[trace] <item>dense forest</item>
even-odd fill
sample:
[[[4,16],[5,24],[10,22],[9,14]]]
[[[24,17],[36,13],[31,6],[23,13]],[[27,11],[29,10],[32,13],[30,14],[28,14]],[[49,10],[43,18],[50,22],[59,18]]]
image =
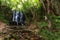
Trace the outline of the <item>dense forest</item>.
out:
[[[3,31],[0,31],[0,36],[3,36],[4,34],[4,37],[0,37],[0,40],[60,40],[60,0],[0,0],[0,29],[2,27],[1,24],[6,24],[4,27],[5,28],[1,30]],[[12,24],[13,25],[9,25],[9,23],[11,19],[13,12],[12,13],[13,10],[20,11],[25,15],[25,22],[24,20],[25,24],[25,25],[22,26],[20,25],[17,26]],[[7,25],[7,28],[6,26]]]

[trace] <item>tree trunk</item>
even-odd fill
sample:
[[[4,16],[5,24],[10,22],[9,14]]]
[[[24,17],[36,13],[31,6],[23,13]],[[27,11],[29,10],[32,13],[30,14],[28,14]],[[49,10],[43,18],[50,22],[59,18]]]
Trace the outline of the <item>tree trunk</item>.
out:
[[[48,28],[51,28],[51,21],[48,17],[50,16],[47,15],[50,15],[50,12],[51,0],[47,0],[43,1],[44,0],[39,0],[42,4],[44,9],[47,14],[45,14],[45,17],[48,19],[46,19],[48,23]],[[45,3],[44,4],[44,2],[45,2]]]
[[[47,15],[51,15],[50,14],[50,4],[51,0],[46,0],[47,2]],[[51,28],[51,21],[52,20],[48,19],[48,28]],[[50,16],[48,16],[48,17],[49,17]]]

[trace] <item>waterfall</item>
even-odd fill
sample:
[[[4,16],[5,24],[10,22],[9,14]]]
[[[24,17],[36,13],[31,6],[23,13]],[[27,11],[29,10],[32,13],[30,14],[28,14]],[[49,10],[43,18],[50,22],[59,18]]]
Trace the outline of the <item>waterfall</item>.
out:
[[[17,10],[17,13],[14,9],[13,14],[12,21],[17,23],[18,26],[18,20],[19,14],[18,16],[19,12]]]
[[[22,26],[24,23],[24,16],[22,12],[20,11],[21,12],[17,11],[14,10],[13,13],[12,20],[14,23],[15,21],[18,26],[18,23],[21,23]]]
[[[23,14],[24,13],[20,12],[20,22],[22,26],[23,24],[24,21],[23,20]]]
[[[18,16],[19,12],[16,12],[15,18],[15,22],[16,22],[18,26],[18,20],[19,14]]]
[[[12,17],[13,20],[11,21],[15,21],[15,17],[16,13],[17,12],[13,11],[13,19]]]

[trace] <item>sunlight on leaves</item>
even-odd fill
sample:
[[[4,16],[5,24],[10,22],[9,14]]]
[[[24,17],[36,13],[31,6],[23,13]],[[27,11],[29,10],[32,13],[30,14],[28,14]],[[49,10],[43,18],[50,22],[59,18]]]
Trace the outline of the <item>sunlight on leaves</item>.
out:
[[[12,9],[17,9],[15,10],[19,9],[19,10],[23,9],[23,7],[29,8],[35,6],[36,8],[40,5],[37,4],[39,4],[39,0],[1,0],[3,4],[7,5],[8,6]]]

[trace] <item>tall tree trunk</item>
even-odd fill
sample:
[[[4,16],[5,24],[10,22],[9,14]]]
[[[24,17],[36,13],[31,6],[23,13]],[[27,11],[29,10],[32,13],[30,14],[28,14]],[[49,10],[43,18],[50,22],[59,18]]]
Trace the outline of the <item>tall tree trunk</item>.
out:
[[[35,14],[33,10],[31,9],[30,9],[33,16],[32,20],[36,21],[35,20]]]
[[[45,0],[46,3],[45,4],[43,0],[39,0],[42,4],[44,9],[47,14],[45,14],[45,18],[48,18],[45,20],[49,20],[47,21],[48,23],[48,28],[51,28],[51,21],[48,17],[49,14],[50,16],[50,12],[51,0]]]
[[[51,15],[50,14],[50,6],[51,0],[46,0],[47,2],[47,15]],[[48,19],[48,28],[51,28],[51,21],[52,20]],[[49,17],[50,16],[48,16],[48,17]]]

